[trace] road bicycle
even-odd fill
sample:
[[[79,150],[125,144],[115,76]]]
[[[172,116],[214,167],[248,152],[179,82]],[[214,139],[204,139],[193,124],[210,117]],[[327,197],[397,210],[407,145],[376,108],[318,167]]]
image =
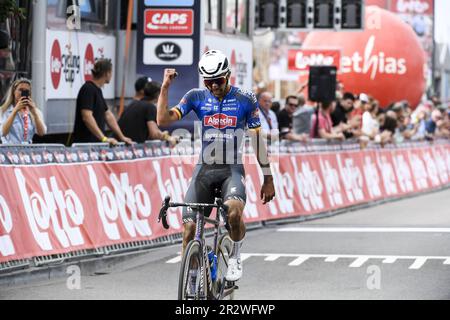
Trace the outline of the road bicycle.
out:
[[[179,280],[178,291],[178,300],[213,300],[234,299],[234,291],[238,289],[234,282],[230,282],[225,279],[228,267],[228,259],[232,252],[232,241],[228,233],[223,232],[223,227],[229,231],[228,216],[228,208],[221,198],[215,197],[215,204],[195,203],[178,203],[170,202],[170,197],[168,195],[164,201],[160,210],[158,222],[162,221],[164,228],[169,229],[167,221],[167,209],[177,207],[187,207],[197,212],[197,219],[195,237],[187,245],[182,258]],[[207,244],[205,238],[205,227],[206,223],[214,225],[214,234],[212,247]],[[216,215],[215,219],[207,218],[204,214],[205,210],[210,208],[212,209],[216,208]],[[216,276],[213,280],[213,275],[214,265],[216,269]],[[210,259],[212,255],[212,251],[217,259],[214,263],[215,258]],[[215,195],[220,195],[220,190],[215,190]]]

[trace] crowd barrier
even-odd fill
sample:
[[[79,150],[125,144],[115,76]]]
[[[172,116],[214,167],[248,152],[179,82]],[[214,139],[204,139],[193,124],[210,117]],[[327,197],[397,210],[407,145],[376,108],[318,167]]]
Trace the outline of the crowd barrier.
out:
[[[181,208],[172,208],[168,212],[169,231],[156,221],[163,197],[170,195],[173,201],[181,202],[187,190],[199,150],[197,145],[172,149],[163,143],[149,143],[111,148],[105,145],[78,145],[68,148],[60,145],[0,146],[0,271],[37,266],[90,256],[98,256],[172,243],[179,240],[182,231]],[[308,144],[294,143],[282,143],[275,148],[271,147],[272,168],[277,197],[269,204],[263,206],[259,196],[263,175],[250,152],[245,157],[247,201],[244,213],[246,223],[260,224],[269,221],[313,215],[389,198],[394,198],[444,187],[450,185],[450,144],[446,141],[416,142],[383,147],[371,145],[363,150],[356,143],[332,144],[322,141]]]

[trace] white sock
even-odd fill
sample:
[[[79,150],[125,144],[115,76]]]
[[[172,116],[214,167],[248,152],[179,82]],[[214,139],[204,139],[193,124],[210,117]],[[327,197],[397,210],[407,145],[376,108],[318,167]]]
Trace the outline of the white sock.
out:
[[[240,256],[240,250],[242,246],[243,242],[244,239],[241,240],[236,242],[234,241],[232,241],[233,247],[233,249],[231,257],[235,258],[239,258]]]

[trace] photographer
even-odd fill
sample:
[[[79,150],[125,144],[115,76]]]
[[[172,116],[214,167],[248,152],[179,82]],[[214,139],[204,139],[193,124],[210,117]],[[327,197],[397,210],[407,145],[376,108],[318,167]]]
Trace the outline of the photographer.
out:
[[[42,114],[31,97],[31,81],[27,79],[19,79],[14,82],[7,94],[5,102],[1,107],[1,119],[0,128],[2,143],[5,144],[31,144],[34,135],[45,136],[47,129],[43,120]]]

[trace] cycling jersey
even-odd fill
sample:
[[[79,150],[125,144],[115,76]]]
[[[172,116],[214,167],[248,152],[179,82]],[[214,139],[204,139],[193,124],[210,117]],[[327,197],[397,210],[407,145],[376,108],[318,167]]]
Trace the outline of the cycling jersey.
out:
[[[259,117],[259,108],[258,103],[254,94],[232,86],[231,89],[221,101],[217,98],[207,89],[194,89],[188,92],[173,110],[177,113],[180,119],[185,116],[191,111],[195,112],[201,121],[202,129],[202,153],[199,159],[199,163],[216,164],[240,164],[242,160],[242,146],[246,128],[253,129],[259,129],[261,125]]]

